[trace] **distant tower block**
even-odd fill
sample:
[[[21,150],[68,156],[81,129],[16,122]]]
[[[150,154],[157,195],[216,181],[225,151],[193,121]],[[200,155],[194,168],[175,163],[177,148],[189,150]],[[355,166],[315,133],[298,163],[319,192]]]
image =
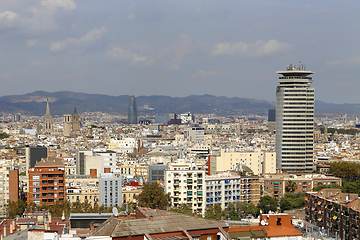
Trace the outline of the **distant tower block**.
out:
[[[135,96],[132,95],[129,100],[128,111],[128,124],[137,124],[137,107],[136,100]]]
[[[53,131],[53,121],[52,117],[50,113],[49,101],[47,98],[47,105],[46,114],[44,116],[44,125],[43,129],[44,133],[52,133]]]
[[[70,114],[64,114],[63,117],[63,124],[64,132],[64,136],[69,137],[71,135],[72,127],[72,115]]]
[[[77,132],[81,131],[80,130],[80,117],[76,110],[76,109],[75,107],[74,112],[72,116],[72,131]]]

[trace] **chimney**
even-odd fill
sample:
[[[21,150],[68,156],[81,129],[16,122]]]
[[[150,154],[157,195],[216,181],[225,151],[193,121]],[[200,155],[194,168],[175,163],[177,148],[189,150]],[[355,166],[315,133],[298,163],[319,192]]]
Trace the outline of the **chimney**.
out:
[[[198,215],[196,209],[194,212],[194,219],[198,219]]]
[[[50,225],[51,221],[51,214],[49,210],[48,212],[48,218],[49,218],[48,222]]]
[[[92,234],[94,231],[94,224],[92,222],[90,225],[90,233]]]
[[[97,176],[97,169],[90,169],[90,178],[96,178]]]
[[[152,214],[150,214],[150,219],[149,217],[150,221],[152,221],[153,223],[154,219],[154,218]]]
[[[159,208],[157,204],[156,206],[156,212],[160,211],[159,210]]]
[[[5,221],[4,228],[4,232],[3,236],[6,237],[6,223]]]
[[[13,232],[13,226],[12,228],[13,224],[12,222],[14,221],[10,222],[10,227],[9,225],[10,231],[10,236]]]

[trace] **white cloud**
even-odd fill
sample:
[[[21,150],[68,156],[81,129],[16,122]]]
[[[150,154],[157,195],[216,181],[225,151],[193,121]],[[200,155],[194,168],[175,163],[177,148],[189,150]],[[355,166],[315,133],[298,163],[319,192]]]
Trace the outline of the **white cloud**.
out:
[[[21,27],[27,30],[51,30],[57,28],[57,25],[54,19],[54,16],[59,13],[59,9],[70,11],[75,10],[77,6],[73,0],[42,0],[38,6],[33,6],[29,8],[24,12],[18,14],[17,12],[7,11],[0,13],[0,27]]]
[[[230,74],[226,72],[218,72],[214,70],[208,71],[206,71],[202,69],[197,72],[191,75],[192,77],[197,78],[201,78],[213,75],[223,75],[230,76]]]
[[[33,60],[35,61],[31,61],[28,63],[32,66],[39,67],[43,67],[48,65],[48,64],[53,62],[53,60],[45,61],[37,60]]]
[[[131,60],[131,65],[134,65],[146,67],[150,66],[154,63],[154,59],[150,57],[146,56],[140,56],[129,51],[123,49],[119,47],[115,47],[108,51],[107,50],[106,56],[116,58],[122,60]]]
[[[36,45],[37,41],[36,39],[30,39],[26,41],[26,46],[28,47],[32,47]]]
[[[69,46],[70,45],[79,45],[84,43],[93,41],[97,39],[100,39],[107,31],[108,30],[104,27],[101,27],[101,28],[90,30],[87,34],[80,38],[69,38],[63,41],[53,42],[51,42],[49,49],[54,52],[58,52],[63,50]]]
[[[180,66],[176,64],[172,65],[172,66],[167,69],[171,71],[176,71],[180,69]]]
[[[0,20],[5,20],[10,21],[15,19],[18,15],[17,13],[10,11],[6,11],[1,13],[0,14]]]
[[[282,51],[287,48],[291,46],[290,44],[278,41],[273,39],[266,42],[260,40],[254,43],[248,43],[240,42],[232,44],[226,42],[222,43],[215,44],[212,48],[210,55],[218,56],[223,55],[246,55],[250,56],[267,55]]]
[[[11,27],[15,24],[17,19],[18,19],[18,14],[14,12],[10,11],[5,11],[0,13],[0,26],[7,27]]]
[[[360,64],[360,56],[354,56],[356,57],[351,57],[341,60],[337,60],[330,62],[325,63],[328,65],[336,65],[353,64]]]
[[[137,54],[133,54],[132,56],[132,60],[131,64],[134,65],[136,65],[149,66],[153,64],[154,60],[153,58],[146,56],[138,56]]]
[[[42,0],[41,3],[44,7],[52,9],[57,9],[55,8],[61,7],[65,9],[66,10],[72,10],[76,9],[77,6],[73,0]]]

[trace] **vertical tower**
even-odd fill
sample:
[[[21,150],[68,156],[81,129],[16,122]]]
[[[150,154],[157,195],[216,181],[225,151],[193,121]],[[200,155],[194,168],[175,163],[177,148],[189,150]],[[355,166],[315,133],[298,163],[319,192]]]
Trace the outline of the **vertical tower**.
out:
[[[132,95],[129,100],[128,111],[128,124],[137,124],[137,107],[136,100],[135,96]]]
[[[299,66],[297,67],[289,64],[286,71],[277,71],[276,73],[281,74],[278,80],[279,84],[276,90],[276,167],[281,169],[286,172],[313,172],[313,155],[314,99],[314,88],[311,88],[312,78],[308,76],[315,73],[311,71],[305,71],[304,67]]]
[[[74,112],[72,116],[72,131],[77,132],[81,131],[80,130],[80,117],[76,110],[76,109],[75,107]]]
[[[52,117],[50,113],[49,101],[47,98],[47,105],[46,114],[44,116],[44,125],[43,129],[44,133],[52,133],[53,131],[53,121]]]
[[[63,117],[63,132],[64,136],[69,137],[71,133],[72,127],[72,115],[70,114],[64,114]]]

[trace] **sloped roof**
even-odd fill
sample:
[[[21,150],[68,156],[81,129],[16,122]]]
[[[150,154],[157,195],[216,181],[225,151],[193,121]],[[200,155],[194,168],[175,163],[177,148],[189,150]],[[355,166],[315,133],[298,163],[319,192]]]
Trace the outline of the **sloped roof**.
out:
[[[214,220],[200,218],[196,219],[191,216],[161,210],[157,211],[149,208],[140,208],[140,211],[144,218],[130,219],[117,219],[113,216],[111,217],[95,230],[92,236],[108,236],[119,237],[133,235],[141,235],[158,233],[175,232],[189,230],[209,229],[223,227],[229,227],[226,223]],[[151,214],[154,219],[153,221],[149,220]]]

